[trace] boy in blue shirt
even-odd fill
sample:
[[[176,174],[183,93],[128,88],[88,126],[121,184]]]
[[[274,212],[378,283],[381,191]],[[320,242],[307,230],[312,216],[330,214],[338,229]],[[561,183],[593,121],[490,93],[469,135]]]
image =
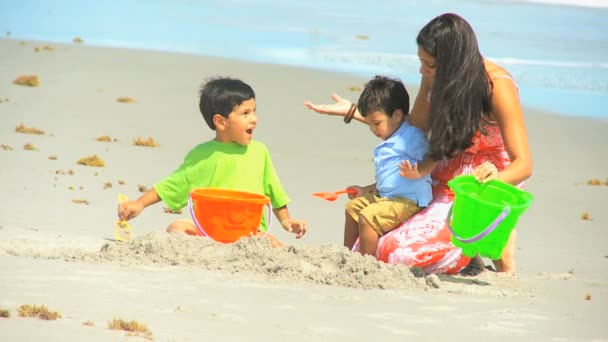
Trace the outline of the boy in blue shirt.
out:
[[[428,149],[428,142],[421,130],[409,124],[406,118],[409,112],[409,96],[402,82],[383,76],[377,76],[367,83],[358,100],[359,111],[369,126],[372,133],[383,140],[374,150],[375,175],[376,183],[364,187],[358,186],[349,186],[357,193],[348,193],[351,200],[346,206],[345,216],[344,245],[351,249],[359,237],[360,240],[359,251],[363,254],[375,255],[378,239],[418,212],[430,202],[432,197],[430,170],[413,179],[401,177],[399,164],[405,161],[413,165],[420,164]]]

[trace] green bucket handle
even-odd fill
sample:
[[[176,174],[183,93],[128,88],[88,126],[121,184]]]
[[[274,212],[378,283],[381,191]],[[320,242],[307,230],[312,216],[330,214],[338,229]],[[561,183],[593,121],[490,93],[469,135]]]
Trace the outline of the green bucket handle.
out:
[[[495,230],[500,223],[510,214],[511,210],[510,206],[506,206],[503,210],[493,222],[485,229],[477,235],[467,239],[463,238],[454,232],[452,228],[450,223],[452,218],[452,212],[453,204],[449,210],[447,215],[446,222],[447,227],[455,238],[464,243],[471,243],[476,242],[480,240],[488,235]]]

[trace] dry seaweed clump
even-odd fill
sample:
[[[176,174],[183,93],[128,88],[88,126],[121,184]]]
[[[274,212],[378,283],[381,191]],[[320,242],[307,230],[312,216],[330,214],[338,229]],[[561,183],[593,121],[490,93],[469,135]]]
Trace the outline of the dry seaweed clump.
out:
[[[138,190],[143,193],[147,191],[148,191],[148,187],[147,186],[142,184],[138,184]]]
[[[139,335],[143,336],[147,338],[152,338],[152,333],[145,324],[138,322],[134,320],[128,321],[121,319],[114,318],[108,322],[108,329],[113,330],[122,330],[132,334],[133,335]]]
[[[12,151],[14,149],[9,145],[1,144],[0,147],[1,148],[4,150],[8,151]]]
[[[133,144],[137,146],[156,147],[161,146],[151,137],[150,137],[147,139],[143,139],[139,137],[138,137],[133,140]]]
[[[73,175],[75,174],[75,171],[71,169],[67,171],[60,170],[56,170],[55,173],[55,174],[66,175],[66,174]]]
[[[587,181],[587,185],[602,185],[602,181],[599,179],[591,179]]]
[[[87,201],[89,200],[84,199],[73,199],[72,202],[76,204],[81,204],[88,205],[91,204]]]
[[[587,211],[586,211],[582,213],[581,218],[583,220],[591,220],[591,216],[589,212]]]
[[[35,47],[34,50],[35,52],[39,52],[43,50],[46,51],[54,51],[55,49],[55,48],[49,45],[45,45],[41,47]]]
[[[32,127],[28,127],[26,126],[22,123],[21,123],[15,128],[15,132],[20,133],[27,134],[44,135],[45,133],[44,131],[37,128]]]
[[[95,325],[94,322],[93,322],[89,320],[86,321],[81,324],[84,326],[91,326],[91,327]]]
[[[74,42],[72,43],[76,43],[79,44],[84,43],[84,40],[82,38],[78,37],[74,37],[72,41]]]
[[[104,167],[105,163],[103,159],[102,159],[96,155],[92,155],[92,156],[83,157],[77,161],[77,164],[82,165],[94,167]]]
[[[103,135],[98,137],[97,136],[96,140],[102,142],[115,142],[119,140],[115,138],[110,138],[112,137],[105,135]]]
[[[360,91],[363,89],[359,86],[351,86],[347,89],[349,89],[349,91]]]
[[[120,103],[135,103],[136,101],[136,100],[130,97],[118,97],[116,101]]]
[[[3,318],[10,318],[10,311],[5,309],[0,309],[0,317]]]
[[[38,87],[40,83],[40,81],[38,75],[21,75],[13,81],[14,84],[24,86],[34,87]]]
[[[48,320],[55,320],[61,318],[61,314],[58,312],[49,311],[45,305],[38,306],[34,305],[24,304],[19,309],[19,317],[37,317],[41,319]]]
[[[24,150],[32,151],[36,151],[39,149],[36,146],[30,143],[27,143],[23,146]]]

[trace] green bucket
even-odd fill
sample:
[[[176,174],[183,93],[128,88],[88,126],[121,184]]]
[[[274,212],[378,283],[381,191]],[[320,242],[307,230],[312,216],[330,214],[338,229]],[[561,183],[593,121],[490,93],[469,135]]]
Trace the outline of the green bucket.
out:
[[[480,184],[473,175],[463,175],[454,178],[448,182],[448,186],[455,192],[455,199],[447,217],[447,224],[452,233],[452,243],[456,246],[461,248],[465,256],[472,257],[477,254],[496,260],[500,258],[512,230],[515,226],[520,215],[529,207],[533,198],[531,194],[503,181],[495,180]]]

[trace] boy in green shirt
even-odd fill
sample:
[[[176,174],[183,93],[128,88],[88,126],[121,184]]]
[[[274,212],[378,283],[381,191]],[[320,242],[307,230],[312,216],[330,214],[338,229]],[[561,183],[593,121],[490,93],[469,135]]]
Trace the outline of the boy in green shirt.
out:
[[[274,214],[284,229],[295,234],[297,238],[303,237],[307,229],[306,222],[291,218],[287,206],[290,200],[283,189],[275,170],[268,150],[262,142],[252,141],[253,133],[257,125],[255,94],[252,88],[241,80],[228,78],[216,78],[204,84],[200,92],[199,108],[206,122],[211,129],[216,131],[215,139],[196,146],[187,154],[181,166],[170,175],[162,180],[138,199],[120,204],[118,208],[119,220],[129,220],[139,215],[143,209],[162,200],[167,205],[175,211],[187,205],[190,191],[196,188],[218,188],[245,191],[264,195],[270,198]],[[167,228],[167,232],[182,232],[192,235],[200,235],[193,221],[183,219],[172,222]],[[261,225],[261,232],[268,230],[264,218]],[[275,246],[282,244],[273,237],[268,235]]]

